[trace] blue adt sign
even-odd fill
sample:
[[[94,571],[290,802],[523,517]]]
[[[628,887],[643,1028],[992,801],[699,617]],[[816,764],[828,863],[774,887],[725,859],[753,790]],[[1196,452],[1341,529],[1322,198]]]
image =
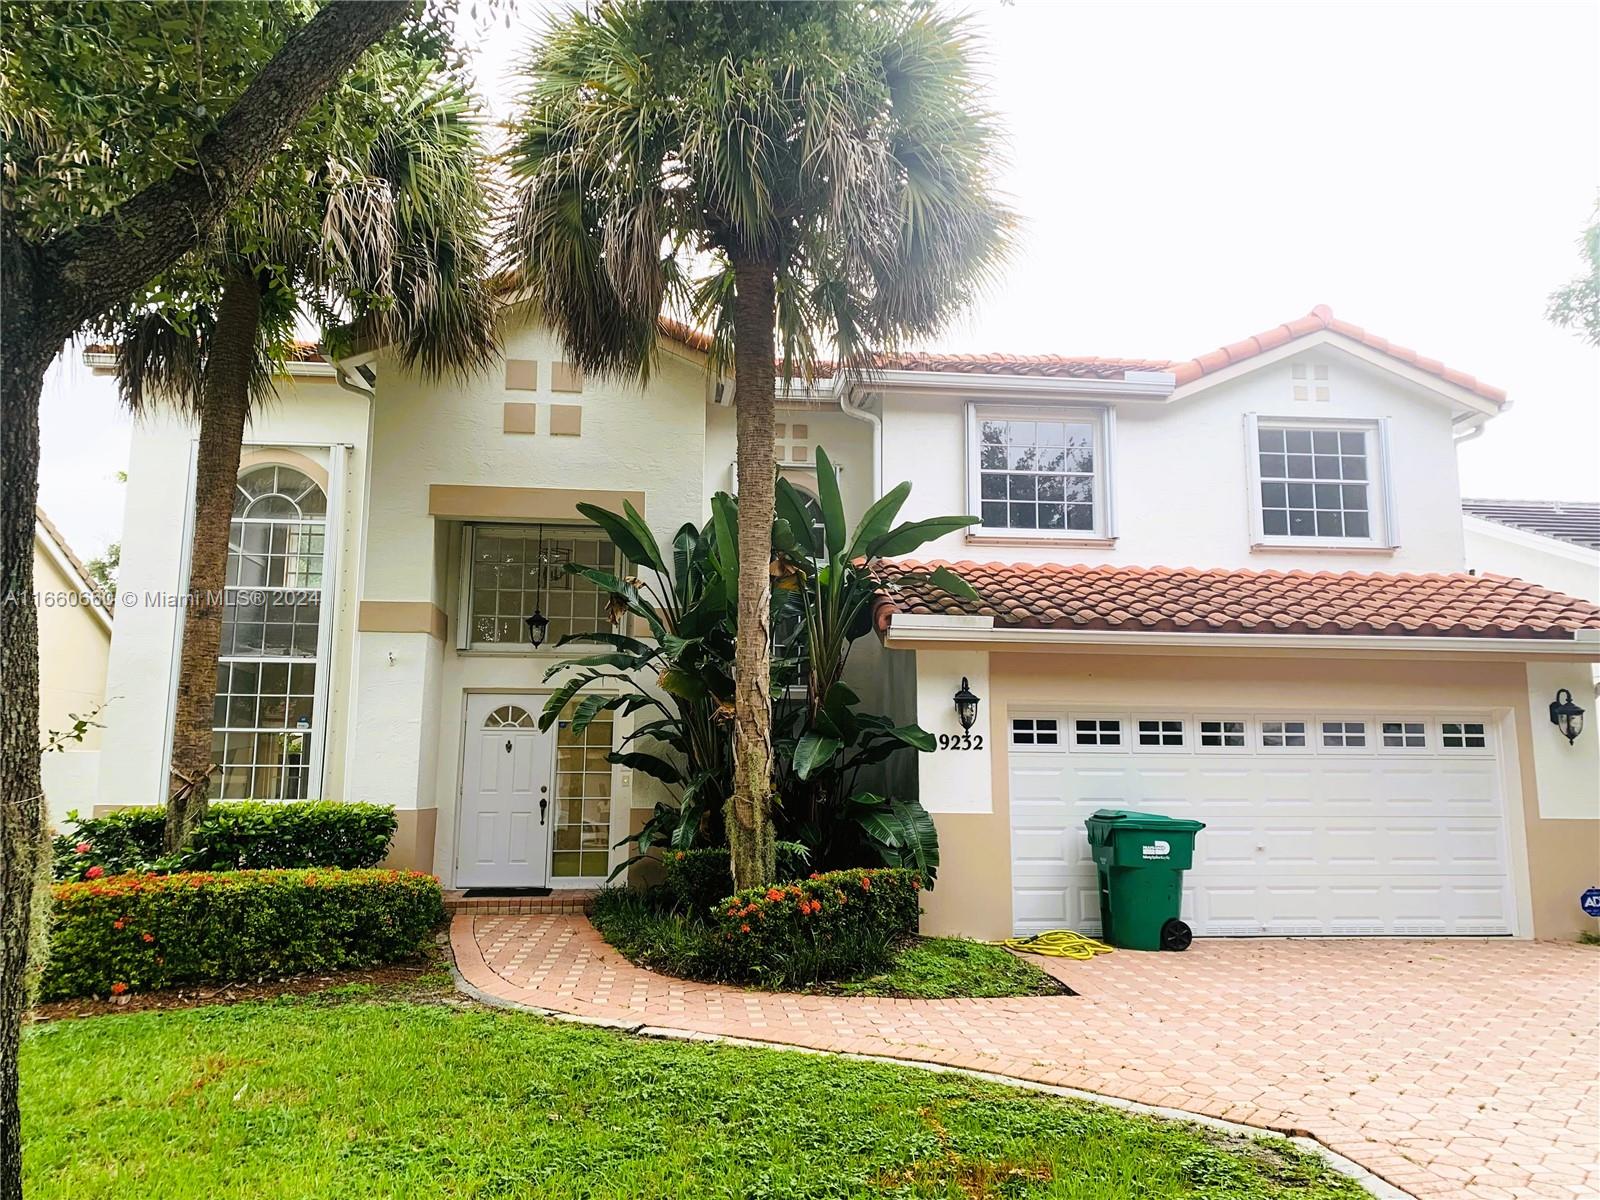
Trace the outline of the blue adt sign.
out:
[[[1591,917],[1600,917],[1600,887],[1591,887],[1583,892],[1580,898],[1580,904],[1584,912]]]

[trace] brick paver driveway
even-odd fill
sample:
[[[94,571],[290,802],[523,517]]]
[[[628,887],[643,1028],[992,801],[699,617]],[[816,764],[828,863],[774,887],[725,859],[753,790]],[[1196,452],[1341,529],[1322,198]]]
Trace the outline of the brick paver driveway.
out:
[[[1600,951],[1576,945],[1489,940],[1200,940],[1185,955],[1121,952],[1086,963],[1036,959],[1080,993],[1074,997],[925,1001],[783,995],[688,983],[631,966],[576,915],[460,915],[452,925],[452,942],[459,969],[470,985],[499,1000],[611,1022],[960,1066],[1159,1105],[1312,1137],[1418,1197],[1598,1197],[1600,1189]]]

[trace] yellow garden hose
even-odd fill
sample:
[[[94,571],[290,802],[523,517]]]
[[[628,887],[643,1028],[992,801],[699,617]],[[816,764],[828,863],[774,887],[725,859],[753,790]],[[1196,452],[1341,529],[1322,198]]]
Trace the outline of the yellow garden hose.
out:
[[[1015,937],[1003,940],[996,944],[1021,952],[1052,957],[1089,960],[1100,954],[1113,953],[1113,947],[1071,930],[1059,929],[1045,931],[1029,937]]]

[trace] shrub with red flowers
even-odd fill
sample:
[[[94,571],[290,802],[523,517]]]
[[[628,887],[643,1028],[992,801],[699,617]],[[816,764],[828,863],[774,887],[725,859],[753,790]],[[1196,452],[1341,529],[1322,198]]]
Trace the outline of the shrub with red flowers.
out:
[[[144,991],[190,983],[246,981],[318,971],[363,967],[402,960],[420,953],[445,917],[440,882],[431,875],[412,871],[310,869],[115,875],[55,885],[50,955],[40,989],[43,1000]]]
[[[669,851],[663,855],[664,881],[663,896],[681,911],[702,917],[732,892],[732,883],[729,850],[724,847]],[[799,877],[808,871],[800,848],[790,843],[781,843],[776,847],[775,860],[776,871],[779,879]]]
[[[896,868],[838,870],[766,888],[746,889],[721,902],[713,913],[712,932],[725,977],[779,984],[806,983],[850,977],[886,966],[894,943],[917,931],[921,882],[915,871]]]

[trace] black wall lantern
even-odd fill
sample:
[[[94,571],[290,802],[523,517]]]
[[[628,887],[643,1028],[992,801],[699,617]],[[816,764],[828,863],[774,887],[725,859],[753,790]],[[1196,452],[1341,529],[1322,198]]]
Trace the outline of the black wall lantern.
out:
[[[1585,710],[1574,703],[1569,689],[1562,688],[1558,690],[1549,710],[1551,722],[1556,725],[1561,734],[1566,738],[1572,744],[1582,731]]]
[[[976,721],[980,698],[971,691],[967,677],[963,677],[960,686],[953,698],[959,722],[963,730],[970,731]]]

